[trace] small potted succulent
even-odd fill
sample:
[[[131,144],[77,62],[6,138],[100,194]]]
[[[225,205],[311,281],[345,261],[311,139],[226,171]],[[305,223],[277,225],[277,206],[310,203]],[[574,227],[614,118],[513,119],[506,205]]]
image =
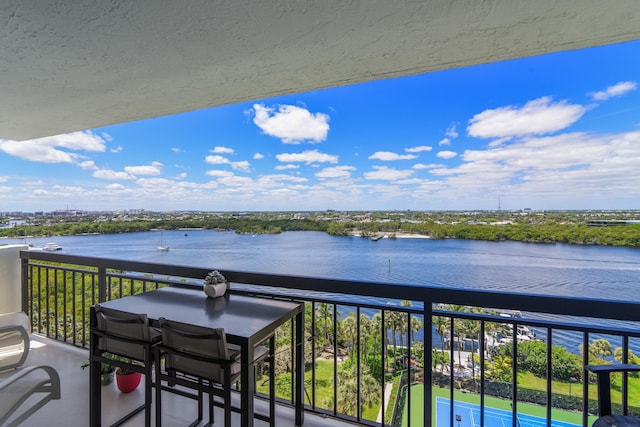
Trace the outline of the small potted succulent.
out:
[[[203,290],[207,296],[213,298],[217,297],[224,296],[229,287],[229,284],[225,277],[218,271],[214,269],[214,271],[209,272],[204,280]]]
[[[114,379],[114,376],[116,369],[115,367],[109,364],[105,363],[101,363],[101,385],[108,385],[112,383]],[[88,361],[81,365],[82,370],[90,366],[90,362]]]

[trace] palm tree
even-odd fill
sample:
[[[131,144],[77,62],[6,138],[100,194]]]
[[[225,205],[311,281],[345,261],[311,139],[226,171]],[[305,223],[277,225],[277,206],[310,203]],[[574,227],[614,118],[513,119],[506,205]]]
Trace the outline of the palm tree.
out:
[[[507,356],[502,356],[498,355],[493,358],[491,365],[490,377],[502,381],[511,381],[512,365],[512,361],[511,357]]]
[[[445,336],[448,331],[450,326],[449,319],[445,317],[441,316],[433,316],[433,323],[436,327],[436,331],[440,337],[441,343],[441,350],[443,354],[445,351]]]
[[[601,359],[613,355],[612,347],[610,342],[605,339],[596,339],[589,344],[588,349],[589,359],[596,359],[600,356]],[[584,356],[584,349],[582,343],[579,347],[580,354]]]
[[[346,344],[350,347],[352,352],[356,349],[356,341],[358,336],[356,312],[352,312],[340,322],[341,338],[342,336],[346,340]]]
[[[461,319],[456,323],[454,318],[451,320],[455,322],[454,325],[458,324],[456,333],[458,345],[458,365],[462,367],[461,358],[462,340],[464,332],[464,323]],[[467,310],[467,307],[462,305],[453,305],[449,308],[453,311],[458,312],[463,312]]]
[[[332,305],[327,303],[320,303],[317,307],[317,312],[316,319],[317,325],[316,329],[321,331],[322,343],[322,347],[327,344],[333,344],[333,315],[334,309]]]

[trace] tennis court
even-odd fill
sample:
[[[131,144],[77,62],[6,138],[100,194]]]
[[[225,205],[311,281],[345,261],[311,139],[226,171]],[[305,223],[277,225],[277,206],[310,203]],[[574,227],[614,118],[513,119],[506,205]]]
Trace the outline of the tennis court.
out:
[[[453,427],[480,427],[480,406],[466,402],[454,401],[453,412],[454,420]],[[512,413],[509,411],[484,406],[484,427],[512,427]],[[438,397],[436,399],[436,425],[440,427],[450,426],[450,400]],[[518,413],[516,421],[517,427],[546,427],[546,420],[540,417]],[[575,424],[555,420],[551,420],[551,427],[580,427]]]

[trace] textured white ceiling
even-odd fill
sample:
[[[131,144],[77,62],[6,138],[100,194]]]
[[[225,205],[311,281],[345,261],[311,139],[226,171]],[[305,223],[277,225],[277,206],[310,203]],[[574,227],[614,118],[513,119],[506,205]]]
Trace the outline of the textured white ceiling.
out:
[[[294,0],[121,0],[99,1],[77,0],[57,1],[26,0],[0,3],[0,138],[21,140],[289,93],[464,66],[556,51],[640,39],[640,0],[415,0],[310,1]]]

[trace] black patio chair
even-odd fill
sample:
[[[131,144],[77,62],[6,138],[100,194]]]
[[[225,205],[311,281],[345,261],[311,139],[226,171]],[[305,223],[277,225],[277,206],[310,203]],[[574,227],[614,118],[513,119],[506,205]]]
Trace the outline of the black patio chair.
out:
[[[232,385],[238,381],[241,369],[240,348],[227,343],[224,329],[214,329],[172,321],[161,318],[158,323],[162,333],[162,344],[156,347],[156,424],[161,426],[161,395],[163,390],[198,400],[198,418],[190,425],[195,426],[203,420],[203,394],[208,394],[209,412],[209,426],[213,425],[214,417],[214,396],[222,397],[223,401],[225,427],[231,425],[231,397]],[[269,416],[254,414],[256,418],[268,421],[272,427],[275,425],[275,397],[273,353],[274,341],[271,337],[269,349],[261,345],[254,349],[254,363],[269,360],[270,370]],[[196,395],[180,390],[176,385],[197,391]],[[164,356],[164,370],[160,361]],[[167,382],[168,386],[162,386],[162,380]]]
[[[106,363],[113,366],[144,374],[145,388],[145,403],[117,421],[112,427],[121,425],[141,411],[145,410],[145,427],[151,427],[151,409],[153,380],[152,376],[154,357],[153,346],[159,343],[162,337],[161,332],[157,329],[149,326],[147,315],[126,312],[105,308],[97,305],[94,307],[97,326],[91,332],[99,337],[98,348],[92,348],[90,357],[92,362]]]
[[[623,414],[612,414],[611,399],[611,392],[610,394],[611,385],[610,374],[613,372],[629,372],[640,371],[640,365],[626,364],[611,364],[607,365],[589,365],[585,368],[597,375],[598,393],[598,419],[594,422],[593,427],[640,427],[640,418]]]

